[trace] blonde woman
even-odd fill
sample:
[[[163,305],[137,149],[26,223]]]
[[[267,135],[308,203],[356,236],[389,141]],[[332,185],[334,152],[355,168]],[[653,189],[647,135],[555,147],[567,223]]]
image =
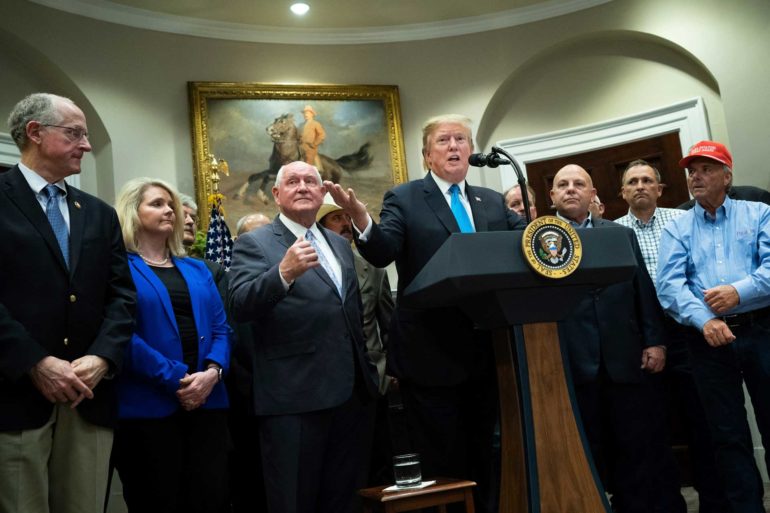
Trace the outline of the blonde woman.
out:
[[[137,314],[136,329],[127,351],[125,367],[118,384],[120,422],[115,441],[115,463],[124,486],[124,496],[130,512],[216,512],[225,510],[227,500],[226,474],[228,437],[225,411],[229,400],[222,379],[230,359],[230,333],[221,299],[209,271],[203,262],[184,256],[183,244],[184,216],[178,192],[170,185],[158,179],[138,178],[128,182],[119,194],[116,206],[128,255],[129,267],[137,289]]]

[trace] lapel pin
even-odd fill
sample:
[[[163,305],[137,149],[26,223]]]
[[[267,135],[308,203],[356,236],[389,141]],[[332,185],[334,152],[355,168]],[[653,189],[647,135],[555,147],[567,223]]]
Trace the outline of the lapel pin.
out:
[[[476,201],[481,202],[481,198],[477,196],[474,197]]]
[[[80,209],[81,207],[80,203],[78,201],[74,201],[73,203],[75,207],[75,208]]]

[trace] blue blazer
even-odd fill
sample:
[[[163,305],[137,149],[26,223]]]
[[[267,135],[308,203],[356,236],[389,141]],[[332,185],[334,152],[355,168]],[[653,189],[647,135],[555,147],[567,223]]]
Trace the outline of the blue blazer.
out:
[[[136,328],[125,354],[125,366],[118,383],[119,409],[119,418],[157,418],[171,415],[181,407],[175,394],[179,388],[179,381],[185,374],[204,370],[206,361],[215,362],[227,371],[230,359],[231,341],[223,304],[210,272],[203,262],[190,258],[173,258],[174,263],[188,285],[199,342],[198,367],[190,370],[183,360],[182,344],[167,288],[137,254],[128,253],[129,266],[137,291],[137,309]],[[228,407],[228,400],[224,382],[219,382],[213,389],[203,408],[210,409]]]

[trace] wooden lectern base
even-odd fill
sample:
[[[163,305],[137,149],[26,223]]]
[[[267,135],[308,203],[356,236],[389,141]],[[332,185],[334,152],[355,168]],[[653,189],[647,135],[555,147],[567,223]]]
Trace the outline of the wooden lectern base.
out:
[[[523,326],[523,340],[513,340],[510,327],[494,330],[494,342],[500,399],[502,458],[500,504],[499,513],[611,513],[611,509],[585,449],[574,411],[570,387],[567,382],[556,323],[536,323]]]

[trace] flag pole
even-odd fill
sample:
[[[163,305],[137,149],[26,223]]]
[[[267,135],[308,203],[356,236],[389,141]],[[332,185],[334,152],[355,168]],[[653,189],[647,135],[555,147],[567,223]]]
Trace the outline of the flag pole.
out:
[[[222,204],[224,197],[219,191],[220,172],[229,177],[229,166],[225,160],[216,158],[213,154],[208,153],[208,163],[212,188],[212,193],[208,199],[211,209],[211,214],[207,232],[205,258],[223,266],[225,270],[229,270],[232,253],[233,241],[224,217],[224,210]]]

